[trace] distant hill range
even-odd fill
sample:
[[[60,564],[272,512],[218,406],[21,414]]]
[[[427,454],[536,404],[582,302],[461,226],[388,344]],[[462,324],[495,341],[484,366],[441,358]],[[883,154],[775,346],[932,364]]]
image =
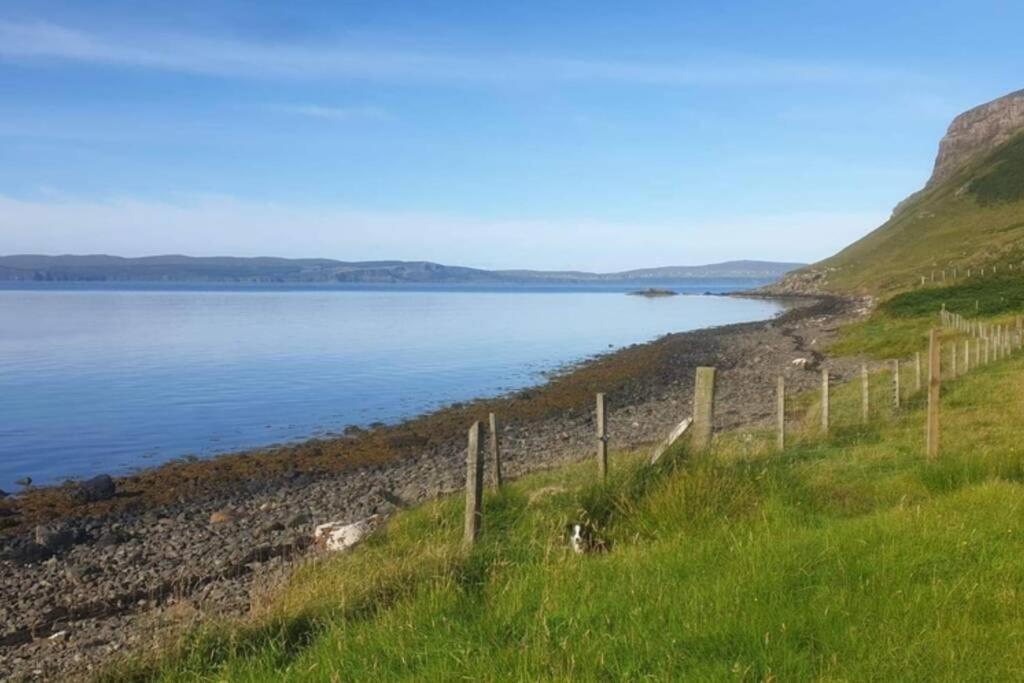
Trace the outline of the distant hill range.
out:
[[[1024,89],[974,108],[954,118],[940,144],[932,175],[923,188],[900,203],[887,222],[832,257],[788,275],[773,291],[819,291],[854,292],[887,295],[920,285],[922,277],[928,282],[955,275],[993,273],[993,265],[1002,273],[1024,261]]]
[[[417,261],[390,261],[346,262],[324,259],[308,259],[159,256],[140,258],[125,258],[105,255],[69,256],[12,255],[0,257],[0,281],[102,282],[326,283],[460,283],[557,284],[636,282],[665,282],[712,278],[773,280],[804,264],[754,261],[736,261],[700,266],[671,266],[602,274],[572,271],[487,270]]]

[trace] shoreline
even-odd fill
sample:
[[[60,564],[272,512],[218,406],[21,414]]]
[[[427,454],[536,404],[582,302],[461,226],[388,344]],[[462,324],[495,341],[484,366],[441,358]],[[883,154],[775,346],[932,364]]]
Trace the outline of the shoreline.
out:
[[[410,455],[409,449],[418,439],[394,439],[394,433],[423,433],[422,425],[445,426],[458,416],[466,415],[464,426],[477,419],[486,420],[488,412],[501,412],[501,407],[512,404],[512,418],[525,417],[527,421],[550,419],[563,409],[573,412],[577,407],[560,394],[545,413],[536,406],[523,408],[523,401],[537,401],[556,383],[574,383],[570,376],[596,364],[617,365],[624,352],[657,344],[668,338],[757,325],[779,319],[794,308],[829,298],[819,296],[765,295],[755,290],[700,295],[778,301],[782,307],[776,317],[664,334],[656,338],[569,361],[539,373],[537,384],[493,395],[458,401],[390,422],[379,422],[368,425],[337,425],[323,433],[247,448],[228,449],[204,455],[178,455],[163,463],[139,466],[123,472],[110,474],[118,489],[114,501],[86,505],[72,499],[78,484],[104,472],[74,477],[59,477],[60,482],[29,486],[0,497],[0,539],[24,531],[32,525],[68,518],[96,516],[138,509],[141,504],[163,505],[170,501],[168,487],[184,485],[188,497],[216,493],[216,487],[240,480],[290,476],[296,471],[315,474],[335,473],[348,468],[387,462]],[[208,486],[197,486],[197,480],[204,480]],[[431,447],[439,440],[426,439]],[[373,449],[384,455],[373,456]]]
[[[0,678],[25,670],[13,660],[38,666],[41,654],[62,675],[75,667],[75,656],[87,666],[125,648],[138,648],[160,615],[185,609],[193,614],[243,614],[252,604],[251,591],[286,573],[296,558],[304,557],[315,524],[383,514],[458,490],[464,473],[465,427],[493,411],[498,415],[505,471],[509,478],[586,457],[593,448],[592,396],[600,390],[608,394],[611,449],[632,449],[658,440],[690,411],[693,367],[712,364],[721,369],[716,428],[723,429],[770,419],[774,376],[784,371],[796,390],[813,387],[823,355],[816,350],[844,319],[856,315],[854,302],[829,296],[765,296],[794,305],[774,318],[673,334],[582,361],[538,385],[506,396],[450,406],[403,422],[370,430],[351,430],[346,437],[224,455],[194,462],[174,462],[118,480],[118,496],[102,503],[73,504],[67,486],[38,489],[0,503],[16,513],[0,519],[17,520],[0,537],[0,554],[30,547],[33,526],[44,523],[44,533],[72,530],[66,547],[40,563],[0,561]],[[59,651],[46,638],[65,631]],[[795,357],[808,358],[806,370],[791,366]],[[733,296],[761,298],[753,292]]]
[[[394,363],[387,359],[350,386],[346,373],[359,372],[359,351],[316,368],[317,342],[336,343],[335,339],[314,335],[314,343],[283,345],[277,352],[296,374],[258,365],[262,359],[242,355],[237,367],[248,363],[269,376],[264,378],[240,371],[217,373],[223,380],[211,388],[187,359],[172,359],[156,366],[157,376],[136,351],[129,352],[137,368],[117,366],[89,380],[88,367],[78,361],[15,365],[13,381],[30,385],[26,400],[34,408],[19,419],[8,445],[10,459],[0,476],[0,499],[56,488],[102,475],[126,480],[176,461],[210,460],[221,457],[293,448],[312,441],[327,441],[424,417],[455,404],[505,398],[517,391],[533,389],[577,366],[630,345],[648,343],[676,329],[769,318],[782,310],[778,304],[751,297],[746,304],[716,305],[706,294],[688,293],[681,307],[645,307],[624,303],[628,289],[588,289],[591,301],[611,301],[613,307],[632,307],[623,314],[637,316],[637,328],[611,322],[579,327],[563,345],[552,336],[544,349],[545,332],[524,331],[535,348],[527,353],[502,351],[508,340],[494,335],[470,335],[461,345],[483,355],[466,362],[491,364],[466,373],[456,357],[441,358],[443,377],[395,374],[414,370],[436,360],[403,353],[393,340],[385,345],[396,354]],[[89,409],[70,422],[53,413],[52,399],[68,410],[75,406],[59,396],[68,393],[87,404],[96,380],[121,377],[110,372],[124,372],[134,385],[127,393],[121,388],[100,400],[104,413]],[[61,347],[46,346],[40,351],[18,343],[13,348],[36,360],[39,353],[61,353]],[[442,357],[452,347],[441,337],[427,352]],[[227,396],[222,388],[236,382],[247,388]],[[231,354],[231,347],[220,348],[215,341],[210,353]],[[248,398],[261,404],[255,412],[243,409]],[[486,296],[491,290],[464,287],[469,294]],[[72,345],[74,357],[93,351]],[[92,424],[94,414],[101,427],[93,430],[81,428]],[[450,326],[441,325],[441,334],[459,333]],[[550,291],[559,295],[575,290],[562,287]],[[208,419],[202,416],[207,402],[213,408]],[[169,402],[168,416],[163,417],[163,401]],[[305,362],[308,370],[287,363]],[[514,287],[513,295],[529,291]],[[352,312],[342,304],[339,313]],[[283,410],[273,408],[280,399]],[[375,305],[366,301],[356,308]],[[201,353],[203,363],[212,361]]]

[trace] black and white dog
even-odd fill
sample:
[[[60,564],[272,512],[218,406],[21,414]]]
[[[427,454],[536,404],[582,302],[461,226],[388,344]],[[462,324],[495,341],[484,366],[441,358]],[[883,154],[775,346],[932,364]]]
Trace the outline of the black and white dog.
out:
[[[569,538],[570,546],[575,553],[580,555],[607,551],[609,546],[606,541],[596,537],[593,529],[589,525],[582,523],[573,523],[566,526]]]

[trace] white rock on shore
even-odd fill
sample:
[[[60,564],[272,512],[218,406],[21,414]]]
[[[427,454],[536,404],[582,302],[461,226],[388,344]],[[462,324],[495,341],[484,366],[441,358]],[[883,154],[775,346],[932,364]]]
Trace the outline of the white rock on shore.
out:
[[[347,550],[360,542],[373,531],[379,516],[375,515],[354,523],[336,522],[322,524],[316,527],[314,534],[315,543],[330,552],[339,552]]]

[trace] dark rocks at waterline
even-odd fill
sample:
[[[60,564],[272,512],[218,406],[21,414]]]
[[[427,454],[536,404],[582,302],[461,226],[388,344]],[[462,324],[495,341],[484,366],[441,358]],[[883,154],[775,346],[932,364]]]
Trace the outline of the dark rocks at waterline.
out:
[[[27,487],[31,486],[33,481],[31,477],[25,477],[15,481],[15,484],[22,487]]]
[[[4,498],[8,497],[9,494],[5,491],[2,489],[0,489],[0,499],[4,499]]]
[[[111,477],[107,475],[100,475],[77,484],[71,494],[72,499],[76,502],[81,503],[87,503],[98,502],[112,499],[116,493],[116,487],[115,483]]]
[[[35,533],[35,542],[54,553],[59,553],[79,544],[89,541],[90,537],[85,530],[62,526],[37,526]]]

